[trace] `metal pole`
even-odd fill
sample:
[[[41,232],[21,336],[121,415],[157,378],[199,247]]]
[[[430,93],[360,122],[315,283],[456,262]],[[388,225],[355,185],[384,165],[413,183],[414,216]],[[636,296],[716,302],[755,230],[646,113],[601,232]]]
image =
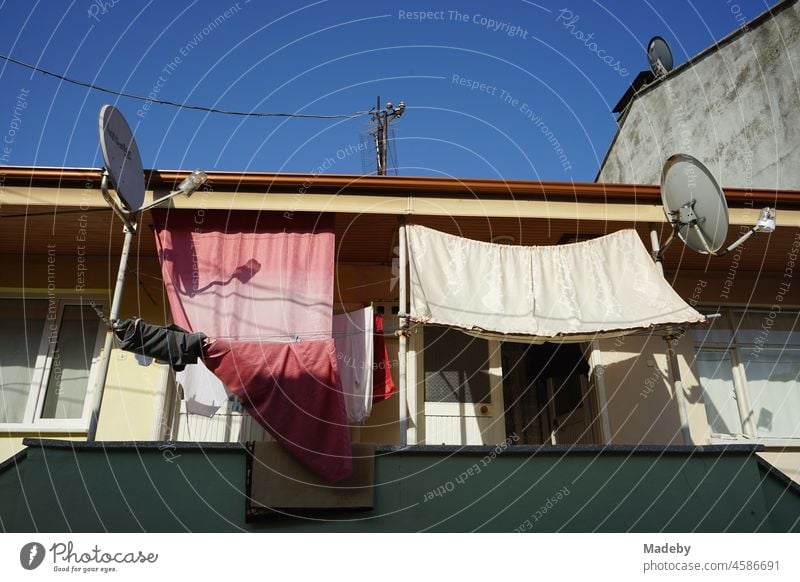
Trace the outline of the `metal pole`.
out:
[[[673,381],[673,388],[679,416],[681,428],[681,432],[684,444],[688,445],[692,444],[691,436],[689,428],[688,419],[684,389],[682,383],[680,370],[676,352],[671,343],[676,336],[669,334],[664,336],[667,346],[667,356],[668,368]]]
[[[399,377],[399,443],[403,446],[407,445],[408,435],[408,409],[407,404],[408,392],[406,382],[407,378],[406,361],[407,349],[406,284],[407,256],[405,218],[400,218],[399,237],[399,341],[398,367]]]
[[[100,412],[113,345],[113,331],[108,329],[102,355],[100,359],[97,377],[98,384],[93,401],[93,408],[86,442],[95,442]],[[126,225],[125,233],[118,271],[109,318],[112,323],[118,319],[126,271],[134,231]]]

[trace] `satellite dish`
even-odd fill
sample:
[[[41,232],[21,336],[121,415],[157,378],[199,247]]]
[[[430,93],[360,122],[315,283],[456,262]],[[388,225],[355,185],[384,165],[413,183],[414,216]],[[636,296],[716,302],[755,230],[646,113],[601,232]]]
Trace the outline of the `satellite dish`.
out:
[[[665,212],[670,222],[678,226],[677,234],[682,241],[693,250],[705,254],[713,254],[723,247],[726,239],[729,225],[727,203],[721,188],[709,170],[698,160],[686,154],[675,154],[668,159],[663,168],[661,182],[661,197]]]
[[[652,71],[657,78],[666,75],[673,67],[673,58],[671,50],[667,42],[661,36],[655,36],[648,42],[647,54],[650,67]]]
[[[133,135],[130,128],[121,112],[111,105],[105,105],[100,109],[99,124],[100,144],[105,166],[118,197],[128,212],[136,211],[142,207],[144,201],[145,191],[144,174],[140,155]]]

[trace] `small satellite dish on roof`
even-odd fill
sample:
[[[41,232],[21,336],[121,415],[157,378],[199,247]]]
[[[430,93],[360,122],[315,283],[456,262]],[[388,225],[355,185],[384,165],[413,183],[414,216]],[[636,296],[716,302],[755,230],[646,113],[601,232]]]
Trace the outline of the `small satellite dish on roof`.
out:
[[[668,159],[663,167],[661,181],[661,197],[665,213],[674,230],[665,244],[658,252],[656,257],[659,262],[676,235],[690,248],[700,253],[715,256],[722,256],[739,246],[755,232],[773,232],[775,228],[775,210],[771,208],[763,208],[756,225],[731,245],[721,251],[726,241],[729,225],[728,208],[724,194],[711,172],[698,159],[686,154],[675,154]]]
[[[672,52],[667,42],[661,36],[655,36],[648,42],[647,55],[650,67],[656,78],[665,76],[673,67],[673,59]]]
[[[144,202],[145,190],[144,174],[140,154],[133,135],[130,128],[121,112],[111,105],[105,105],[100,109],[99,122],[100,145],[105,164],[113,187],[127,212],[131,212],[139,210]]]

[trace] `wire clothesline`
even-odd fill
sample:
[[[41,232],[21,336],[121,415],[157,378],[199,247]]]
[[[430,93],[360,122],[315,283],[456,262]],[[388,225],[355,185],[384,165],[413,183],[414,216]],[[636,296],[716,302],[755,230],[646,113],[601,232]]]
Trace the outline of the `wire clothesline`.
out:
[[[68,83],[98,91],[113,95],[146,102],[192,110],[202,111],[211,113],[245,117],[257,117],[264,118],[269,117],[292,118],[325,119],[351,119],[370,114],[370,111],[359,111],[348,114],[313,114],[270,112],[245,112],[221,109],[213,107],[194,105],[147,97],[110,89],[63,75],[25,62],[9,56],[0,54],[0,59],[58,79]]]

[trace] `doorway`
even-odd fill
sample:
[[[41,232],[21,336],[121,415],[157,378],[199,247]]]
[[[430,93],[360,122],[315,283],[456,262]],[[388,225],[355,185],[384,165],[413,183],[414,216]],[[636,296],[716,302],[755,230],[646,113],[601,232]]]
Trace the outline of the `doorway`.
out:
[[[597,434],[596,412],[597,408],[589,380],[589,368],[581,344],[557,344],[545,343],[540,345],[504,342],[501,349],[503,376],[503,390],[506,407],[505,424],[507,436],[518,435],[518,444],[590,444],[599,442]]]

